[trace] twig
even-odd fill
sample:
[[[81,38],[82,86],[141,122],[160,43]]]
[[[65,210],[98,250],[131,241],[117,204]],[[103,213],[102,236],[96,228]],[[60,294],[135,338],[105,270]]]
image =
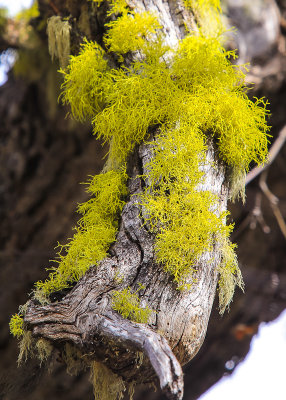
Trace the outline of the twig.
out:
[[[269,201],[271,207],[278,224],[282,233],[286,240],[286,225],[282,214],[278,206],[279,200],[270,190],[266,182],[268,171],[266,170],[260,175],[259,185],[262,191]]]
[[[280,132],[277,138],[271,147],[269,153],[268,157],[268,161],[264,165],[255,167],[255,168],[248,173],[245,180],[245,186],[249,183],[260,174],[267,168],[269,167],[276,157],[284,144],[286,140],[286,125],[285,125]]]
[[[256,228],[257,222],[260,224],[261,228],[265,234],[271,233],[270,232],[270,228],[266,223],[263,216],[261,206],[262,201],[262,197],[261,193],[257,193],[255,202],[255,206],[252,211],[251,216],[250,229],[254,230]]]

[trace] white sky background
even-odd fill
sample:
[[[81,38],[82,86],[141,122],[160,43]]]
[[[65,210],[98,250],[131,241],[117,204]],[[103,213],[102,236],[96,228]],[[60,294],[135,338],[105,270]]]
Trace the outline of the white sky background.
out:
[[[235,370],[231,376],[223,378],[207,392],[198,399],[201,400],[286,400],[286,309],[275,321],[267,324],[263,323],[260,325],[258,333],[252,340],[250,350],[246,358]]]
[[[251,348],[245,360],[239,365],[231,376],[223,378],[198,400],[273,400],[286,400],[286,309],[278,319],[268,324],[261,324],[258,334],[254,337],[251,343]],[[18,13],[21,9],[29,7],[33,0],[0,0],[0,7],[7,7],[10,15],[12,16]],[[0,65],[0,84],[2,84],[5,80],[7,66],[2,58]],[[8,56],[8,62],[13,62],[13,56]]]
[[[24,8],[28,8],[32,4],[33,0],[0,0],[0,7],[4,7],[8,9],[9,15],[13,16],[16,14]]]

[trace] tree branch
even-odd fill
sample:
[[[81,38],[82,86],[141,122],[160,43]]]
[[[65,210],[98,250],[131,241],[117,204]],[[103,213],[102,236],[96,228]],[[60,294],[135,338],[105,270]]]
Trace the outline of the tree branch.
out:
[[[256,167],[247,174],[245,181],[245,187],[248,184],[266,169],[270,166],[275,159],[277,155],[278,155],[286,140],[286,126],[284,126],[280,132],[277,138],[271,147],[269,151],[268,160],[268,162],[261,166]]]

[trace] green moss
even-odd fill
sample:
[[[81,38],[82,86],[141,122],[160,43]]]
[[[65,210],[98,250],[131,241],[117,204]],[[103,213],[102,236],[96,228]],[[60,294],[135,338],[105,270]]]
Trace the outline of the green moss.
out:
[[[66,369],[69,375],[76,376],[83,370],[87,369],[87,365],[83,358],[83,355],[81,351],[77,348],[71,344],[67,343],[66,343],[64,347],[64,349],[61,355],[63,359],[66,364]]]
[[[232,300],[234,293],[235,287],[238,286],[242,290],[244,290],[244,285],[242,277],[241,272],[238,266],[237,259],[235,251],[236,246],[230,242],[228,238],[224,238],[226,239],[220,241],[221,247],[222,259],[218,269],[220,276],[218,284],[219,288],[219,305],[220,313],[224,313],[225,309],[228,307]]]
[[[117,291],[113,291],[112,296],[112,308],[116,311],[120,313],[123,317],[131,320],[138,323],[148,323],[149,318],[153,311],[148,306],[144,307],[141,306],[139,296],[137,295],[138,291],[142,289],[141,284],[139,288],[134,294],[129,287],[122,290]]]
[[[42,338],[41,338],[36,341],[35,346],[37,357],[40,361],[41,364],[47,360],[48,360],[52,353],[53,347],[51,343],[49,341]]]
[[[33,354],[33,344],[32,333],[29,331],[24,331],[20,341],[19,344],[19,354],[17,362],[18,366],[24,361],[27,361],[28,357]]]
[[[71,283],[79,280],[84,274],[90,266],[95,265],[106,256],[111,243],[115,241],[117,230],[117,221],[124,204],[123,198],[127,195],[127,190],[125,184],[126,175],[122,172],[110,171],[91,178],[86,191],[94,196],[85,203],[79,205],[78,210],[82,217],[79,221],[73,237],[68,244],[60,247],[57,260],[58,266],[51,268],[51,272],[48,279],[44,282],[40,281],[36,283],[35,297],[42,302],[47,302],[50,293],[69,287]]]

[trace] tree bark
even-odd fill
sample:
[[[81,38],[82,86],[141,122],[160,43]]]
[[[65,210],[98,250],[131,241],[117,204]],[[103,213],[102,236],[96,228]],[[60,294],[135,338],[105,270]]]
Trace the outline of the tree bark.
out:
[[[115,373],[129,382],[134,381],[141,383],[151,382],[159,379],[161,387],[170,398],[182,399],[183,389],[182,371],[179,363],[184,364],[191,360],[198,351],[204,340],[217,285],[218,267],[222,255],[217,247],[202,256],[196,266],[196,282],[189,291],[179,292],[169,275],[155,262],[154,245],[155,237],[144,223],[139,197],[148,182],[138,176],[148,173],[146,165],[152,157],[152,145],[143,144],[137,148],[130,157],[128,166],[130,198],[123,210],[117,240],[109,249],[110,256],[99,263],[97,267],[91,266],[86,274],[67,295],[48,305],[42,306],[35,301],[31,300],[24,318],[26,325],[34,337],[47,339],[58,348],[63,348],[64,343],[71,343],[84,354],[88,353],[90,360],[101,361]],[[195,28],[195,18],[178,2],[165,2],[157,1],[133,2],[130,6],[136,9],[155,10],[158,14],[168,43],[174,47],[185,34],[185,25]],[[111,309],[111,294],[113,290],[128,287],[135,291],[140,283],[145,287],[138,293],[142,304],[146,303],[155,311],[147,324],[136,324],[124,319]],[[92,39],[97,38],[104,19],[102,15],[96,15],[92,6],[82,2],[78,5],[55,1],[52,8],[63,16],[69,11],[79,22],[88,15],[89,21],[81,32],[83,24],[74,25],[72,47],[76,50],[81,39],[87,32]],[[208,156],[209,160],[215,163],[215,168],[208,166],[204,171],[204,183],[199,190],[210,190],[218,196],[217,212],[225,211],[228,194],[223,167],[216,159],[214,150],[210,142]],[[51,15],[51,10],[45,1],[39,1],[40,10],[45,15]],[[143,362],[134,370],[138,351],[144,352]],[[97,18],[97,32],[90,22]],[[117,276],[123,277],[122,283],[118,283]]]

